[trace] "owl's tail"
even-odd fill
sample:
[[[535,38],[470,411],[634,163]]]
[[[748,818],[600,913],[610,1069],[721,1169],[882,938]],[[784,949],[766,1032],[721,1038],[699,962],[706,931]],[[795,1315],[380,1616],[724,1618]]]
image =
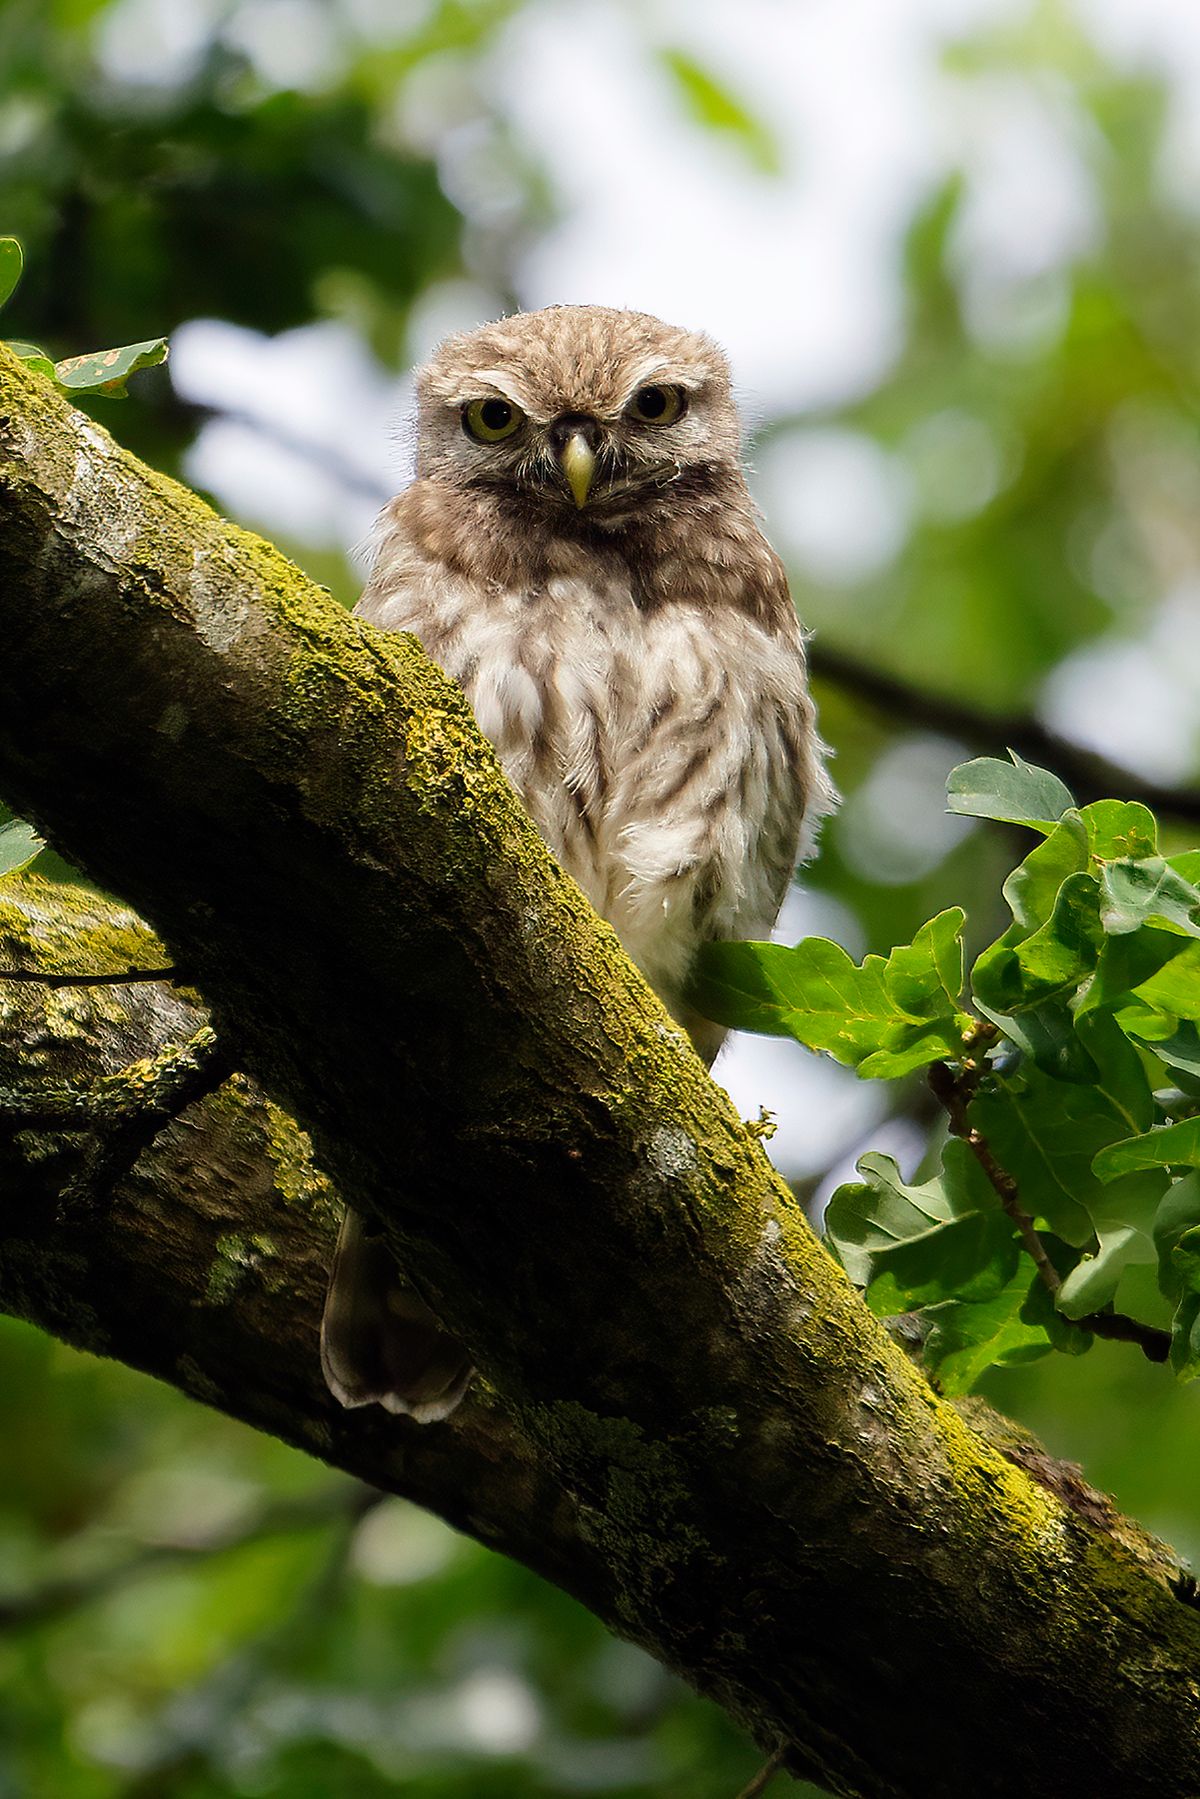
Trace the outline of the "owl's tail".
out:
[[[462,1400],[473,1370],[463,1346],[445,1331],[421,1297],[404,1282],[395,1259],[382,1240],[370,1233],[359,1213],[346,1209],[332,1266],[321,1328],[321,1362],[328,1387],[341,1404],[351,1408],[377,1403],[393,1413],[409,1415],[420,1423],[444,1420]]]

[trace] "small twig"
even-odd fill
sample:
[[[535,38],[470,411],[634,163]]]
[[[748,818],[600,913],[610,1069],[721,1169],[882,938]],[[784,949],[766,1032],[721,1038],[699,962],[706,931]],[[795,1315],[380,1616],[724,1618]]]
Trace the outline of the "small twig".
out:
[[[1014,1224],[1042,1282],[1052,1296],[1057,1294],[1063,1283],[1048,1254],[1031,1216],[1021,1203],[1016,1181],[998,1162],[985,1136],[969,1123],[967,1109],[982,1072],[976,1062],[968,1056],[959,1074],[946,1062],[933,1062],[928,1071],[928,1084],[946,1112],[951,1133],[968,1145],[997,1195],[1004,1210]],[[1060,1312],[1063,1322],[1108,1340],[1135,1343],[1150,1361],[1162,1364],[1170,1358],[1171,1334],[1118,1312],[1099,1312],[1075,1320]]]
[[[952,1134],[964,1141],[972,1152],[1000,1200],[1001,1206],[1012,1221],[1045,1286],[1054,1295],[1062,1283],[1036,1230],[1033,1219],[1020,1203],[1016,1182],[999,1164],[984,1136],[968,1122],[967,1107],[978,1079],[978,1070],[973,1063],[966,1064],[966,1078],[958,1076],[946,1062],[935,1062],[929,1067],[928,1079],[930,1088],[945,1110]]]
[[[180,969],[170,966],[155,968],[133,968],[112,972],[48,972],[28,969],[0,968],[0,981],[41,985],[53,989],[60,989],[101,985],[119,985],[156,982],[179,982],[183,979]]]
[[[784,1744],[779,1747],[771,1757],[758,1771],[747,1785],[737,1794],[737,1799],[759,1799],[775,1776],[782,1769],[788,1745]]]

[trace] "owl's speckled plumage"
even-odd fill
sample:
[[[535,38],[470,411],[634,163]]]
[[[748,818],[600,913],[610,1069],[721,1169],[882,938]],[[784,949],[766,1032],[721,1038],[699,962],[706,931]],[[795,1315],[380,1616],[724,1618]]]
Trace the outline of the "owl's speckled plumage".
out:
[[[831,801],[807,686],[803,641],[780,562],[760,532],[738,460],[739,428],[725,356],[709,339],[636,312],[566,305],[512,317],[445,341],[418,377],[418,479],[381,516],[373,571],[357,611],[381,628],[412,631],[463,690],[539,830],[710,1062],[723,1034],[689,1010],[684,997],[689,968],[702,941],[768,935],[806,838]],[[461,1395],[466,1374],[440,1334],[429,1373],[414,1380],[395,1368],[361,1377],[337,1351],[351,1307],[335,1303],[358,1262],[376,1264],[383,1253],[359,1235],[343,1247],[326,1315],[325,1360],[331,1386],[349,1404],[375,1399],[423,1417],[444,1416]],[[501,441],[476,442],[464,409],[489,400],[510,416]],[[420,1324],[415,1296],[403,1288],[373,1309],[372,1330],[400,1310],[408,1337]],[[646,390],[667,395],[663,421],[636,416]],[[585,467],[586,500],[573,491],[567,441]]]

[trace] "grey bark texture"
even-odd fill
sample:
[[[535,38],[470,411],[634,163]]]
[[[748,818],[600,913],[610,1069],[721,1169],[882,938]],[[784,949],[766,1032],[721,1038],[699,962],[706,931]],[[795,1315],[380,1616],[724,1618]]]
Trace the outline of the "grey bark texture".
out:
[[[331,1459],[415,1495],[556,1580],[727,1707],[769,1749],[789,1743],[788,1766],[863,1799],[961,1799],[962,1794],[1178,1799],[1200,1793],[1200,1617],[1172,1592],[1164,1561],[1101,1505],[1071,1503],[990,1447],[927,1384],[863,1307],[690,1047],[528,825],[460,696],[409,639],[382,636],[347,616],[282,558],[125,454],[0,348],[0,792],[92,877],[142,911],[205,1000],[226,1053],[312,1134],[320,1167],[348,1199],[380,1216],[415,1285],[472,1350],[488,1385],[450,1426],[336,1416],[317,1388],[315,1312],[328,1220],[178,1123],[119,1183],[113,1208],[39,1205],[40,1248],[14,1177],[0,1230],[0,1302],[79,1340],[78,1308],[93,1308],[96,1343]],[[273,1290],[250,1248],[229,1259],[218,1238],[278,1241],[289,1280]],[[128,1315],[106,1285],[118,1265],[140,1298]],[[138,1200],[147,1165],[175,1156]]]

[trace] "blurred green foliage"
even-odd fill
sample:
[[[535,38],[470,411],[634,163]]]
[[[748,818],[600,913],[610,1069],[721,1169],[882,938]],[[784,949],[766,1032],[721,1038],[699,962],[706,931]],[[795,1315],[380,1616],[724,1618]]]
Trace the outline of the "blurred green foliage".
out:
[[[0,1327],[0,1799],[156,1799],[406,1793],[458,1799],[607,1792],[617,1799],[731,1799],[758,1759],[729,1723],[555,1591],[395,1501],[374,1506],[328,1471],[118,1367],[93,1363],[8,1320]],[[971,247],[977,171],[965,166],[926,198],[906,236],[904,340],[872,391],[822,416],[768,417],[752,450],[773,481],[770,526],[788,553],[800,611],[824,641],[986,713],[1045,704],[1065,664],[1151,651],[1200,574],[1200,220],[1163,178],[1164,90],[1106,66],[1063,8],[1043,3],[996,33],[957,45],[948,64],[965,110],[1007,87],[1066,118],[1090,188],[1096,228],[1070,253],[1005,273]],[[326,35],[303,84],[277,79],[244,48],[250,3],[204,0],[158,10],[184,22],[155,65],[156,7],[144,0],[8,0],[0,9],[0,230],[22,240],[26,274],[5,311],[5,333],[42,342],[55,358],[152,339],[202,315],[271,335],[318,318],[345,321],[388,369],[404,367],[414,312],[436,284],[462,276],[506,301],[518,291],[520,259],[549,218],[550,173],[533,164],[487,85],[487,55],[521,0],[434,0],[393,8],[348,0],[278,19]],[[944,777],[964,753],[920,706],[899,714],[829,682],[818,693],[845,803],[805,884],[835,904],[855,956],[910,941],[927,918],[961,905],[972,956],[1010,923],[999,890],[1017,837],[941,818]],[[990,1372],[983,1387],[1185,1554],[1200,1555],[1196,1390],[1173,1386],[1125,1345],[1098,1342],[1089,1356]],[[902,501],[894,545],[837,573],[821,570],[789,527],[791,456],[835,432]],[[645,61],[697,133],[717,133],[737,152],[759,203],[782,178],[779,145],[733,79],[646,25]],[[141,374],[116,427],[130,447],[175,474],[206,417],[156,368]],[[478,166],[517,197],[495,225],[448,176],[443,149],[466,129],[476,134]],[[327,548],[298,558],[349,600],[359,576]],[[899,1087],[896,1115],[919,1140],[930,1132],[916,1084]],[[1191,738],[1174,746],[1173,779],[1197,775],[1200,708]],[[1122,707],[1114,701],[1112,754],[1123,755]]]

